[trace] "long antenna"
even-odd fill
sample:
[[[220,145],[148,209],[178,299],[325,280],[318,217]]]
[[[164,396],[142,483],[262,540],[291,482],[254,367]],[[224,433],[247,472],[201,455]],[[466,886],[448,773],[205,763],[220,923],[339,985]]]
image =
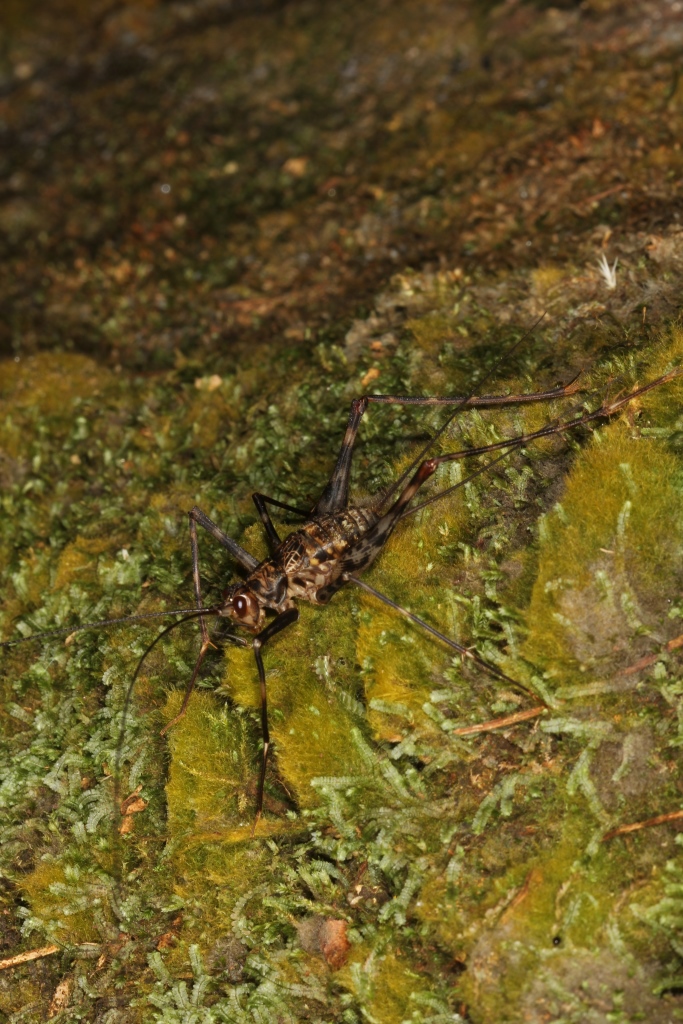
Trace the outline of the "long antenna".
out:
[[[220,608],[203,609],[192,609],[180,619],[166,627],[148,644],[138,662],[125,694],[120,727],[115,751],[113,781],[114,815],[112,821],[112,833],[115,840],[118,834],[116,810],[121,808],[121,766],[128,714],[134,689],[143,664],[147,657],[156,645],[173,630],[187,622],[204,615],[220,615]],[[223,639],[241,646],[247,643],[240,638],[228,635]]]
[[[122,713],[121,726],[116,748],[114,771],[114,791],[115,805],[118,807],[120,795],[120,770],[122,753],[125,736],[126,722],[133,692],[142,666],[147,657],[160,640],[173,630],[186,622],[205,614],[219,615],[219,609],[213,608],[211,609],[196,609],[183,612],[183,617],[163,629],[151,642],[145,649],[137,664],[131,680],[126,691]]]
[[[0,648],[6,648],[23,643],[63,635],[70,635],[76,632],[94,629],[112,625],[119,625],[174,615],[182,615],[190,617],[195,617],[203,613],[210,614],[217,614],[216,609],[207,609],[187,608],[164,611],[145,613],[111,619],[95,621],[71,626],[52,629],[27,636],[0,642]]]
[[[393,482],[383,496],[379,507],[383,506],[385,503],[422,461],[433,445],[446,430],[454,418],[470,400],[474,395],[493,375],[497,370],[527,338],[531,336],[546,315],[545,311],[525,334],[506,349],[479,381],[474,384],[472,388],[455,407],[441,426],[397,480]]]

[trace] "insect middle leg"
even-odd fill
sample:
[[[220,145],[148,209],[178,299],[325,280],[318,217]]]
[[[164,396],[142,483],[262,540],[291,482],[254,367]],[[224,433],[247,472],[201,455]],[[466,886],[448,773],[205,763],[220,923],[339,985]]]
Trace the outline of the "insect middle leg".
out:
[[[309,512],[299,509],[258,492],[251,495],[256,507],[260,518],[265,530],[271,549],[274,550],[278,547],[281,541],[268,512],[266,506],[268,504],[278,507],[297,515],[305,519],[309,517]]]

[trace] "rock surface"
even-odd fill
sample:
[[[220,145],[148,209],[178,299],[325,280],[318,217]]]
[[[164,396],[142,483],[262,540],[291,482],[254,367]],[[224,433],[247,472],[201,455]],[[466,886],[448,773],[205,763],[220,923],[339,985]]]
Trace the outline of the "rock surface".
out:
[[[360,394],[514,393],[549,388],[580,374],[581,391],[559,401],[462,412],[437,443],[441,452],[485,445],[596,409],[683,362],[680,310],[683,291],[681,3],[489,3],[232,0],[8,3],[0,14],[0,559],[3,638],[103,619],[193,606],[186,510],[197,504],[259,558],[267,553],[250,493],[310,507],[332,468],[352,399]],[[219,642],[182,721],[163,738],[158,733],[178,712],[197,652],[196,626],[182,625],[150,650],[132,690],[137,664],[167,620],[75,633],[1,651],[0,958],[58,945],[59,954],[0,970],[0,1011],[23,1021],[165,1022],[331,1021],[624,1024],[683,1020],[683,828],[680,748],[683,741],[683,379],[673,379],[604,420],[529,444],[398,527],[367,581],[498,666],[516,685],[490,677],[364,594],[342,591],[326,609],[302,608],[301,622],[265,649],[273,748],[263,817],[252,839],[259,746],[259,691],[251,653]],[[353,492],[363,500],[394,480],[445,417],[443,410],[392,406],[368,412],[354,462]],[[235,566],[201,537],[202,587],[211,602],[235,576]],[[457,484],[484,464],[473,458],[441,467],[432,493]]]

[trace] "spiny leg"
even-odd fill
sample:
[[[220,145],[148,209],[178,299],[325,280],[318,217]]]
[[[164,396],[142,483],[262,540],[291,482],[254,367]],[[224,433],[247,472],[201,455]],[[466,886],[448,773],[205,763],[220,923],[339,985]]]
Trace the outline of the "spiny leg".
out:
[[[263,495],[255,492],[252,497],[265,531],[271,551],[272,553],[279,547],[281,540],[268,513]]]
[[[258,496],[264,504],[269,504],[287,511],[306,519],[310,516],[310,510],[304,510],[280,501],[261,493],[258,493],[252,496],[255,501]]]
[[[540,392],[513,395],[432,397],[418,397],[383,395],[369,395],[353,400],[345,434],[332,475],[311,514],[322,514],[334,512],[346,507],[348,500],[349,481],[353,449],[362,417],[369,403],[424,406],[457,406],[455,410],[409,468],[408,472],[420,462],[436,438],[442,434],[453,417],[461,407],[474,408],[552,400],[574,394],[580,389],[577,377],[566,385]],[[405,473],[385,495],[385,500],[395,491],[404,478]]]
[[[420,397],[405,397],[386,395],[376,395],[366,396],[369,402],[382,404],[421,405],[444,406],[459,404],[467,408],[474,408],[526,403],[538,401],[547,401],[572,395],[581,390],[580,374],[565,385],[543,391],[537,392],[508,395],[463,396],[441,397],[434,396]]]
[[[348,503],[349,480],[353,449],[362,417],[367,407],[369,399],[367,395],[352,401],[349,417],[346,430],[333,472],[320,497],[311,511],[311,516],[333,513],[346,507]]]
[[[357,577],[350,575],[346,575],[345,580],[354,584],[372,595],[441,641],[454,650],[464,658],[468,658],[481,667],[491,675],[528,695],[532,693],[527,688],[501,671],[494,665],[484,659],[473,650],[462,645],[434,628],[425,621]]]
[[[206,530],[223,546],[230,552],[241,567],[249,573],[259,564],[257,559],[226,534],[198,507],[194,506],[188,514],[191,522],[196,522]]]
[[[635,399],[650,390],[683,374],[683,370],[676,369],[633,391],[619,399],[605,402],[596,410],[571,420],[552,423],[537,431],[523,434],[481,447],[466,449],[433,457],[422,462],[391,508],[384,514],[366,536],[381,539],[382,546],[399,519],[411,514],[457,489],[476,476],[486,471],[512,451],[533,441],[579,427],[595,420],[608,418]],[[407,507],[423,483],[435,472],[439,465],[468,457],[503,450],[503,454],[497,459],[478,470],[465,480],[415,506]]]
[[[389,510],[375,523],[353,548],[344,555],[344,567],[348,573],[365,571],[373,563],[388,540],[398,520],[435,500],[442,497],[488,470],[507,457],[511,453],[505,452],[486,466],[482,466],[463,480],[431,499],[417,506],[409,507],[422,485],[435,473],[439,463],[437,458],[425,460],[418,468]],[[339,588],[338,582],[331,587],[324,587],[316,593],[318,601],[324,597],[328,601]],[[471,450],[457,454],[462,457],[471,454]]]
[[[299,612],[297,608],[292,608],[280,614],[267,625],[253,640],[252,647],[256,661],[259,678],[261,699],[261,718],[263,745],[262,755],[257,794],[257,800],[256,815],[252,830],[253,835],[262,812],[265,778],[270,739],[268,723],[267,704],[267,696],[265,670],[261,653],[261,649],[267,641],[283,630],[297,621],[299,617]]]

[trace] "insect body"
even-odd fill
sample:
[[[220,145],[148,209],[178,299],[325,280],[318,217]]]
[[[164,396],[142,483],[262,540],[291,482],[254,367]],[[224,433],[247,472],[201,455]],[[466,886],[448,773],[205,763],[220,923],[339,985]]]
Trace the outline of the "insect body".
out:
[[[365,563],[358,568],[366,568],[379,548],[361,543],[378,521],[379,516],[374,509],[349,507],[337,513],[310,519],[307,523],[278,546],[274,555],[261,563],[245,583],[234,588],[221,614],[227,613],[240,625],[256,629],[263,625],[265,608],[279,613],[293,608],[293,600],[305,600],[314,604],[326,604],[336,589],[351,551],[366,551]]]
[[[571,395],[579,389],[576,381],[544,392],[506,396],[415,398],[395,396],[367,396],[353,401],[347,428],[333,473],[314,507],[304,511],[258,493],[252,495],[271,547],[271,555],[260,562],[225,533],[197,506],[189,512],[195,596],[202,633],[202,646],[179,715],[166,726],[166,730],[183,715],[206,652],[211,645],[204,613],[226,618],[254,635],[251,643],[260,679],[263,750],[257,797],[257,821],[261,812],[269,741],[265,671],[261,650],[263,645],[298,619],[297,600],[325,606],[340,588],[351,583],[367,591],[494,676],[514,686],[516,682],[468,648],[449,638],[360,579],[359,575],[372,564],[400,520],[463,485],[458,483],[416,505],[412,502],[420,488],[432,476],[440,464],[473,455],[500,452],[493,461],[476,472],[484,471],[514,450],[540,438],[556,434],[600,418],[608,418],[639,395],[679,374],[675,370],[615,401],[603,403],[597,411],[478,449],[469,449],[424,458],[459,409],[546,400]],[[456,406],[445,423],[398,480],[364,507],[349,504],[348,496],[352,451],[363,414],[370,403]],[[247,577],[224,591],[222,605],[209,609],[203,608],[199,572],[197,524],[206,530],[231,553]],[[266,508],[271,504],[303,518],[305,523],[282,542]]]
[[[564,432],[600,419],[608,418],[640,395],[682,374],[677,368],[613,401],[605,401],[597,410],[486,446],[428,456],[461,407],[486,407],[548,400],[568,396],[580,389],[576,381],[544,392],[502,396],[423,398],[382,395],[365,396],[352,402],[346,432],[332,473],[317,503],[310,509],[300,509],[259,493],[252,495],[271,549],[269,556],[261,562],[225,533],[197,506],[189,512],[193,580],[196,608],[176,611],[200,622],[202,643],[179,713],[164,729],[163,733],[184,715],[206,653],[212,645],[206,620],[209,615],[224,618],[251,634],[251,640],[232,635],[227,640],[253,650],[260,682],[263,747],[258,787],[256,822],[261,814],[267,759],[270,743],[267,709],[266,676],[261,649],[267,642],[298,619],[297,601],[304,600],[316,605],[326,605],[339,589],[351,583],[366,591],[493,676],[515,687],[521,686],[475,652],[442,633],[359,578],[362,573],[373,563],[399,521],[463,486],[467,479],[415,503],[417,493],[441,464],[474,455],[493,454],[494,458],[469,475],[468,480],[486,471],[513,451],[539,439]],[[349,482],[353,449],[361,420],[370,403],[454,407],[448,418],[395,483],[363,506],[349,504]],[[197,526],[201,527],[228,550],[244,574],[243,580],[227,587],[220,605],[205,607],[201,591]],[[169,613],[151,613],[51,631],[1,643],[2,647],[45,636],[149,618]],[[269,504],[301,518],[304,523],[282,541],[268,513]],[[117,756],[118,769],[127,707],[144,655],[129,686]],[[161,631],[146,652],[164,636],[185,619]]]

